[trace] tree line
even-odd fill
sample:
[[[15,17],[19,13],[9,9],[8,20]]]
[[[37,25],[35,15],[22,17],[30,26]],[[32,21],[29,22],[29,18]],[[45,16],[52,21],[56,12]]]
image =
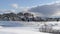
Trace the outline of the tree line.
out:
[[[26,13],[20,12],[16,14],[14,13],[12,13],[0,14],[0,21],[60,21],[60,18],[55,18],[43,17],[45,18],[38,16],[34,17],[34,15],[30,13]]]

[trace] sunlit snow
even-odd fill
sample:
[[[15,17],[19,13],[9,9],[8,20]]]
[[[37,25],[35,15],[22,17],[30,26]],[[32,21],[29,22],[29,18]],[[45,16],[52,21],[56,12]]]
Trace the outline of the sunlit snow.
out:
[[[60,25],[59,24],[60,24],[60,22],[20,22],[20,21],[0,21],[0,34],[50,34],[50,33],[44,33],[44,32],[40,32],[39,29],[42,25],[47,24],[48,26],[52,26],[52,29],[55,29],[55,30],[60,30],[60,28],[59,29]],[[52,25],[53,25],[53,26]]]

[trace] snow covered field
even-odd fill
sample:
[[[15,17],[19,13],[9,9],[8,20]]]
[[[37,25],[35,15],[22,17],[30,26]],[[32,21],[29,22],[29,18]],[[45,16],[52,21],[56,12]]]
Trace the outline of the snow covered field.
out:
[[[39,32],[39,29],[41,25],[43,25],[45,23],[49,25],[53,24],[54,26],[53,29],[59,29],[58,27],[60,27],[59,23],[60,24],[60,22],[19,22],[19,21],[0,21],[0,34],[50,34],[50,33],[43,33],[43,32]],[[58,25],[57,25],[58,24]],[[57,27],[57,28],[56,28]]]
[[[12,27],[6,28],[2,27],[1,29],[0,27],[0,34],[48,34],[50,33],[46,33],[38,32],[38,30],[34,28],[28,27]]]

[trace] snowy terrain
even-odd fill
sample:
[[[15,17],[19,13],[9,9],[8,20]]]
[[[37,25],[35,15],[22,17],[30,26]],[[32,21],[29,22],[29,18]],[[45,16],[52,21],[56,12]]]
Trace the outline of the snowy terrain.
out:
[[[36,31],[35,32],[36,29],[28,27],[21,27],[19,28],[1,28],[0,30],[0,34],[50,34],[48,33],[44,33]]]
[[[54,25],[53,28],[54,29],[56,30],[60,30],[60,29],[59,29],[60,25],[59,26],[60,22],[26,22],[14,21],[0,21],[0,34],[51,34],[49,33],[39,32],[39,27],[40,29],[41,25],[44,25],[44,23],[50,25],[48,26],[53,25]]]

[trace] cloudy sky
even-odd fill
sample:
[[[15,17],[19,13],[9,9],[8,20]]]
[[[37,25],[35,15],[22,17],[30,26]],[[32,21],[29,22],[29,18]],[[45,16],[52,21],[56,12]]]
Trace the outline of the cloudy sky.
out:
[[[17,13],[22,11],[27,12],[37,13],[34,15],[44,16],[49,17],[47,16],[52,17],[57,17],[58,16],[59,18],[60,14],[60,0],[0,0],[0,13],[6,13],[13,12]]]

